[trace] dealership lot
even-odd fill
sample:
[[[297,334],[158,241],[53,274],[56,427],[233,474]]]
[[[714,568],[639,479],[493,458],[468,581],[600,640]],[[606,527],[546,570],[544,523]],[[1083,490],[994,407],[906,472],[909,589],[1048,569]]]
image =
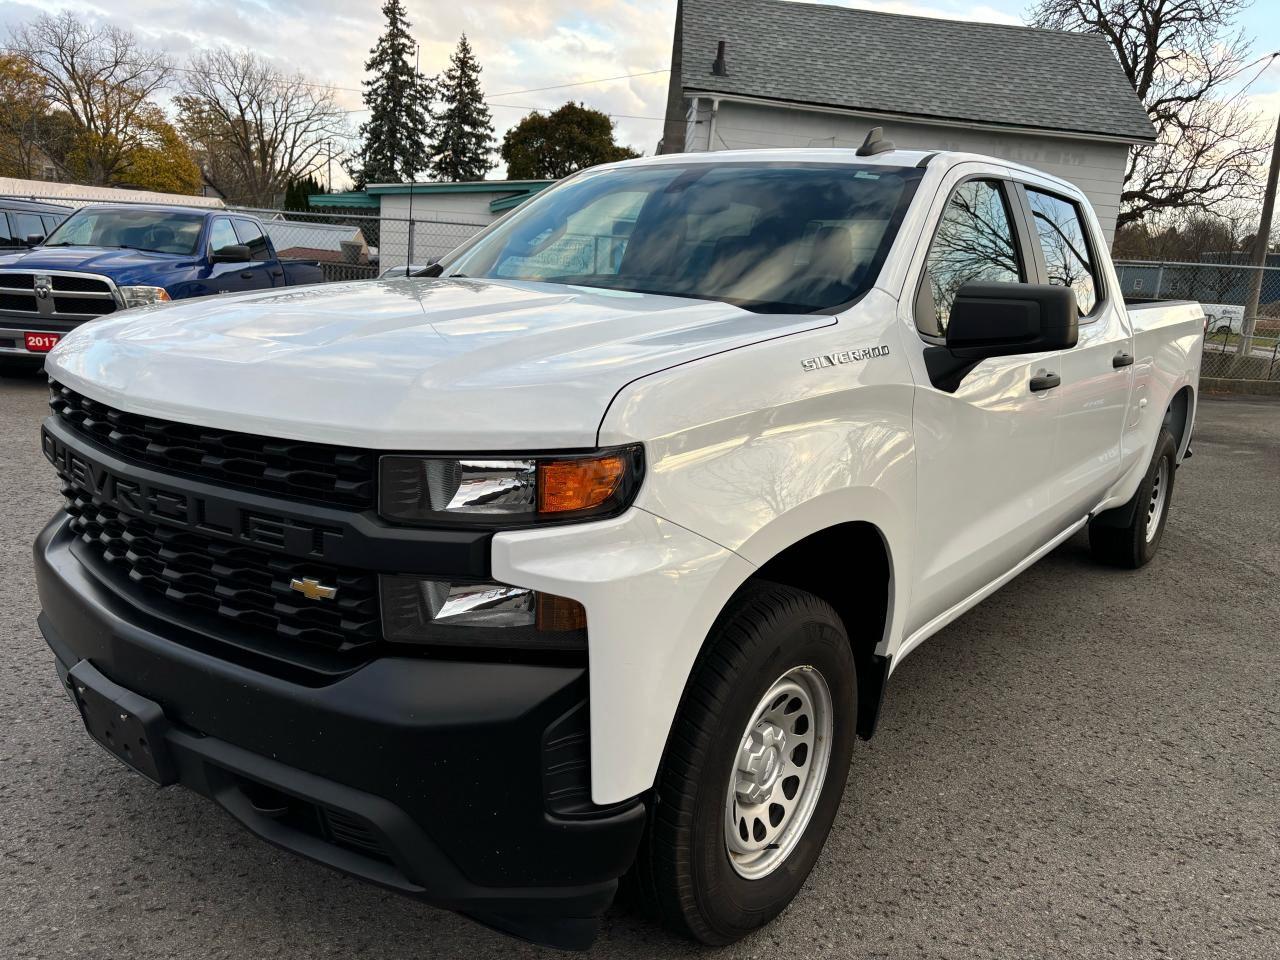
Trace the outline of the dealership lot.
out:
[[[1136,574],[1098,569],[1078,536],[905,660],[892,679],[880,734],[856,750],[850,787],[826,851],[802,896],[777,923],[717,956],[998,957],[1254,957],[1280,954],[1280,531],[1280,402],[1210,399],[1201,408],[1192,459],[1178,475],[1173,514],[1158,558]],[[29,544],[57,504],[56,483],[36,443],[45,392],[40,381],[0,381],[0,638],[6,658],[0,690],[0,957],[491,957],[542,954],[453,916],[377,890],[264,846],[206,801],[175,788],[157,793],[91,743],[55,682],[49,654],[36,633]],[[623,907],[611,913],[595,956],[692,956],[702,951],[663,936]]]

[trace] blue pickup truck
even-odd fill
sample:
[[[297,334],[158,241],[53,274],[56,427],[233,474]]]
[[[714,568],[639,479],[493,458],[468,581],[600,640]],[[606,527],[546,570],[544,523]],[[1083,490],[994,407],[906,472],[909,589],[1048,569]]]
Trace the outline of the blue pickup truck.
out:
[[[65,333],[79,324],[131,307],[216,294],[323,282],[323,275],[317,260],[280,260],[260,220],[249,215],[221,210],[194,210],[188,207],[148,205],[83,206],[55,228],[48,237],[31,236],[23,239],[35,245],[27,251],[0,256],[0,375],[29,371],[39,366],[45,355]]]

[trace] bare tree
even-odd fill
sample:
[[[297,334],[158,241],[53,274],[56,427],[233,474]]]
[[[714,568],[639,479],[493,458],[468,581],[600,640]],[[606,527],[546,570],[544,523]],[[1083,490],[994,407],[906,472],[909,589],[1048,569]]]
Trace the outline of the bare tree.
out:
[[[319,171],[327,157],[333,138],[347,138],[344,112],[337,105],[333,89],[309,82],[301,74],[281,75],[267,62],[251,52],[217,49],[194,56],[180,82],[181,93],[176,97],[180,128],[193,144],[211,183],[230,199],[254,206],[273,206],[281,200],[289,182]]]
[[[1258,167],[1267,144],[1265,131],[1231,86],[1249,66],[1249,42],[1243,33],[1233,30],[1234,19],[1251,0],[1038,0],[1030,15],[1037,26],[1099,33],[1107,40],[1156,128],[1157,143],[1132,149],[1121,196],[1118,228],[1166,212],[1212,211],[1221,201],[1258,194]]]
[[[140,112],[151,106],[150,97],[172,77],[172,64],[165,55],[140,48],[134,35],[112,26],[91,25],[69,11],[52,16],[42,15],[29,24],[11,29],[10,48],[42,81],[49,104],[68,113],[77,131],[75,148],[77,173],[93,184],[109,184],[141,143],[142,135],[137,122]]]

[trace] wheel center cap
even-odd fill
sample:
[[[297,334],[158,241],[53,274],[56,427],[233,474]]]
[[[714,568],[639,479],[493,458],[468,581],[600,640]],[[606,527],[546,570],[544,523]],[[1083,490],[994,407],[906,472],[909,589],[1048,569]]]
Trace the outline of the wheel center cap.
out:
[[[760,803],[768,798],[785,765],[784,756],[786,737],[782,729],[774,724],[766,722],[757,727],[744,741],[739,755],[737,791],[740,800],[746,803]]]

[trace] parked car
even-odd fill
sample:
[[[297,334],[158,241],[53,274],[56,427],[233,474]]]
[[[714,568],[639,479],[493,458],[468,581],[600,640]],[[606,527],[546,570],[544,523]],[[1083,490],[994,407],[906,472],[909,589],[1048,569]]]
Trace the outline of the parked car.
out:
[[[72,212],[72,207],[49,203],[0,196],[0,253],[26,249],[40,244],[48,234]]]
[[[81,324],[130,307],[196,297],[321,282],[323,278],[317,260],[280,260],[257,218],[245,214],[171,206],[97,205],[82,207],[53,229],[34,250],[0,257],[0,374],[33,370],[63,335]]]
[[[436,277],[204,300],[75,330],[50,354],[51,409],[41,440],[69,498],[35,544],[41,630],[91,737],[153,782],[191,787],[276,845],[543,944],[584,947],[628,869],[640,895],[673,930],[713,945],[734,941],[773,919],[801,889],[837,816],[856,738],[872,736],[892,671],[922,642],[1081,529],[1100,563],[1136,569],[1151,559],[1163,537],[1195,410],[1205,316],[1192,302],[1126,309],[1098,220],[1078,188],[1030,168],[972,155],[899,150],[873,148],[668,155],[589,169],[546,191],[431,268]]]
[[[1227,304],[1214,304],[1202,303],[1202,308],[1206,315],[1206,330],[1208,334],[1219,334],[1240,333],[1243,328],[1244,309],[1243,305]]]

